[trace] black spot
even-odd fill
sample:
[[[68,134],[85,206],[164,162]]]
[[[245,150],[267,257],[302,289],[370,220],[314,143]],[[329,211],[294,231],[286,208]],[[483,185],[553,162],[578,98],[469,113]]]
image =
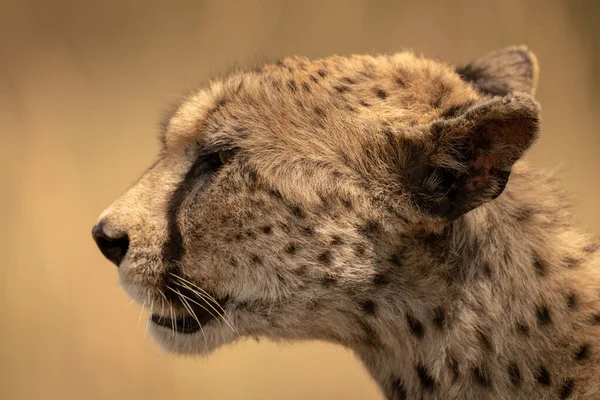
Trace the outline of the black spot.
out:
[[[234,128],[235,132],[241,136],[245,138],[247,135],[247,129],[245,126],[241,125],[235,125]]]
[[[519,333],[523,335],[528,336],[530,332],[530,330],[529,326],[524,323],[518,323],[517,325],[517,329]]]
[[[367,102],[363,100],[360,100],[359,103],[361,106],[366,107],[372,107],[370,106],[372,105]]]
[[[342,204],[346,209],[351,210],[353,207],[352,201],[349,199],[342,198],[341,200]]]
[[[515,213],[517,221],[522,222],[530,220],[535,213],[535,209],[528,207],[523,207],[518,209],[517,209]]]
[[[567,305],[569,309],[572,309],[576,308],[577,304],[577,297],[575,293],[569,293],[567,296]]]
[[[245,233],[248,238],[252,239],[256,239],[256,235],[253,231],[249,230],[248,229]]]
[[[290,80],[288,83],[288,87],[291,91],[296,92],[297,90],[297,86],[295,81],[294,80]]]
[[[303,82],[302,85],[303,89],[307,92],[310,92],[311,90],[310,86],[307,82]]]
[[[316,233],[315,228],[311,226],[306,226],[308,227],[302,227],[301,230],[302,233],[307,236],[314,236]]]
[[[255,186],[259,184],[258,183],[259,179],[258,174],[255,170],[251,169],[249,170],[247,170],[247,176],[248,180],[252,187],[252,189],[255,189]]]
[[[473,368],[472,373],[474,379],[476,383],[488,389],[491,385],[490,375],[487,369],[488,368],[481,367],[477,367]]]
[[[296,253],[297,249],[297,247],[294,243],[290,243],[286,246],[285,251],[285,252],[292,255]]]
[[[362,340],[367,344],[371,346],[379,346],[381,342],[379,337],[377,333],[373,327],[369,324],[361,319],[359,318],[358,323],[361,328],[363,332],[363,336]]]
[[[583,345],[579,346],[575,353],[574,357],[576,361],[583,361],[589,359],[590,355],[590,345],[588,344],[581,344]]]
[[[325,111],[320,107],[314,107],[314,111],[317,116],[322,119],[323,118],[325,118]]]
[[[399,378],[393,378],[391,383],[392,399],[390,400],[406,400],[407,398],[407,393],[403,383]]]
[[[283,195],[276,189],[270,188],[272,189],[268,189],[267,192],[270,196],[279,200],[283,200]]]
[[[342,93],[349,92],[350,90],[350,88],[348,86],[344,85],[338,85],[334,86],[334,88],[338,93]]]
[[[329,250],[327,250],[318,255],[317,260],[321,263],[327,265],[331,265],[333,258],[332,252]]]
[[[354,84],[356,83],[352,78],[348,77],[344,77],[343,76],[342,81],[348,84]]]
[[[412,334],[418,338],[418,339],[422,339],[424,336],[424,327],[420,321],[418,321],[415,317],[410,314],[407,314],[406,317],[409,328]]]
[[[459,364],[457,360],[454,357],[450,356],[448,360],[448,363],[450,370],[452,374],[452,380],[455,381],[458,379],[459,375]]]
[[[477,334],[478,339],[484,350],[491,352],[493,349],[492,344],[489,338],[486,334],[479,330],[478,329]]]
[[[341,237],[338,235],[334,235],[331,238],[331,242],[329,243],[333,246],[337,245],[341,245],[345,243],[345,242],[342,237]]]
[[[590,316],[590,323],[594,325],[600,325],[600,313],[597,313]]]
[[[326,287],[328,288],[336,284],[337,282],[337,278],[333,276],[329,275],[325,275],[321,280],[321,284]]]
[[[539,324],[543,326],[545,326],[551,323],[552,321],[550,312],[547,306],[544,305],[540,306],[536,309],[536,316]]]
[[[536,256],[534,259],[534,268],[536,272],[539,276],[546,276],[548,268],[545,262]]]
[[[234,238],[236,241],[240,241],[242,239],[242,235],[243,234],[239,233],[235,235]]]
[[[430,391],[434,391],[433,390],[435,386],[435,381],[426,367],[419,363],[416,367],[417,374],[419,378],[421,384],[424,390]]]
[[[368,219],[365,223],[358,227],[358,232],[364,236],[368,237],[372,237],[380,231],[380,225],[377,221],[372,219]]]
[[[491,268],[489,263],[485,262],[483,266],[483,272],[486,278],[491,278],[492,274]]]
[[[393,253],[388,259],[389,262],[395,266],[400,267],[402,266],[403,262],[402,255],[398,252]]]
[[[446,320],[446,315],[445,310],[441,307],[436,307],[434,310],[434,315],[433,322],[436,327],[441,330],[444,328]]]
[[[251,262],[254,264],[258,265],[262,264],[262,258],[260,256],[256,255],[252,255],[251,258]]]
[[[591,243],[585,246],[583,250],[584,252],[589,253],[593,253],[597,252],[600,248],[600,243],[596,242],[597,243]]]
[[[354,251],[357,256],[361,257],[365,255],[366,250],[364,245],[360,244],[356,244],[354,247]]]
[[[293,215],[298,218],[306,218],[306,216],[304,212],[300,206],[298,205],[293,205],[291,209]]]
[[[515,362],[511,362],[508,366],[507,371],[511,382],[513,386],[518,387],[521,385],[522,381],[522,377],[521,372],[518,366]]]
[[[397,76],[396,75],[395,82],[399,87],[404,88],[406,87],[406,83],[403,77]]]
[[[365,313],[370,315],[374,315],[377,307],[375,302],[371,300],[364,300],[360,302],[361,309],[365,312]]]
[[[544,386],[550,386],[551,384],[551,379],[549,371],[544,366],[540,366],[537,371],[536,374],[536,381],[540,384]]]
[[[310,77],[313,82],[318,84],[318,78],[314,76],[312,76]]]
[[[373,283],[374,285],[379,287],[384,286],[390,283],[391,281],[389,277],[387,275],[379,273],[380,274],[376,274],[373,278]]]
[[[317,72],[320,77],[324,78],[327,74],[323,69],[319,69]]]
[[[374,89],[374,91],[377,96],[378,97],[383,100],[385,100],[388,96],[387,92],[379,88]]]
[[[296,275],[301,277],[306,276],[306,275],[308,271],[308,266],[306,265],[302,265],[295,269],[294,272]]]
[[[569,378],[564,382],[564,383],[560,391],[560,398],[561,400],[568,399],[572,395],[575,388],[575,383],[573,379]]]
[[[263,233],[267,234],[271,234],[272,232],[272,227],[270,226],[264,226],[260,228],[263,232]]]
[[[576,258],[571,257],[567,257],[565,260],[565,263],[568,268],[573,268],[581,264],[581,260]]]

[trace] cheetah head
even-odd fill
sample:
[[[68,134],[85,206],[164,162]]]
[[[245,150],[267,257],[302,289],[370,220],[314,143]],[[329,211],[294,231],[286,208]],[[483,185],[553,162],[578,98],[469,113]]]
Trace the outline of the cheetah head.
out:
[[[532,95],[538,75],[535,57],[521,46],[495,52],[458,69],[447,64],[404,53],[386,56],[335,57],[314,61],[295,57],[248,72],[238,72],[186,97],[165,120],[162,135],[162,149],[155,162],[131,188],[102,213],[92,233],[103,254],[118,266],[120,282],[128,294],[150,311],[150,333],[168,351],[191,354],[206,353],[244,336],[289,340],[316,339],[348,345],[369,341],[369,328],[364,319],[395,311],[385,302],[426,291],[425,272],[401,267],[424,257],[435,269],[437,253],[420,251],[433,237],[443,235],[453,221],[502,194],[512,167],[537,136],[539,109]]]

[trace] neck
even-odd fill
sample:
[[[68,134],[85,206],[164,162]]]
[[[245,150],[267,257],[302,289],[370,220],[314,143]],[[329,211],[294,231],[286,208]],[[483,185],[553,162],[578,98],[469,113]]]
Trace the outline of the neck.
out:
[[[600,348],[600,276],[596,271],[598,246],[588,237],[577,232],[571,225],[566,206],[551,181],[517,164],[505,192],[497,199],[454,222],[445,235],[415,245],[414,256],[407,248],[392,287],[382,290],[378,319],[369,322],[369,330],[362,341],[353,347],[389,399],[420,398],[444,399],[451,398],[576,398],[577,393],[599,398]]]

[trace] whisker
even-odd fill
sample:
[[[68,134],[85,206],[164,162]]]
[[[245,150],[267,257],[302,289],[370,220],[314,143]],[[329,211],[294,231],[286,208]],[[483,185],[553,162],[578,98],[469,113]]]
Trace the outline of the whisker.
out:
[[[188,302],[187,301],[179,291],[176,291],[183,304],[186,309],[201,327],[201,324],[195,313]]]
[[[165,307],[167,303],[168,305],[168,300],[166,296],[163,292],[162,290],[158,289],[159,294],[162,296],[161,301],[161,309],[160,314],[163,315],[164,315],[165,311]]]
[[[192,302],[197,305],[210,314],[214,318],[218,320],[220,319],[216,316],[208,309],[202,304],[184,295],[178,291],[169,287],[168,288],[175,292],[179,295],[184,297],[188,300]],[[237,330],[224,318],[222,316],[221,319],[231,328],[234,333],[238,334]]]
[[[211,303],[215,303],[217,305],[222,309],[222,308],[213,298],[206,295],[200,292],[199,292],[194,288],[183,282],[174,282],[179,286],[185,288],[189,290],[197,296],[207,302],[207,305],[210,305],[214,310],[214,308]],[[215,312],[220,313],[219,311],[215,309]]]
[[[144,309],[145,305],[146,305],[146,301],[144,301],[142,307],[141,306],[140,311],[136,327],[137,330],[139,327],[139,326]]]
[[[179,291],[177,291],[178,295],[182,301],[182,302],[188,311],[193,317],[195,319],[199,326],[204,339],[205,347],[206,348],[208,347],[208,343],[203,327],[192,308],[187,301]]]
[[[148,329],[150,325],[151,320],[149,318],[146,323],[146,325],[144,333],[144,339],[147,339],[147,335]]]
[[[216,299],[203,289],[197,285],[182,277],[173,273],[169,273],[174,277],[175,277],[193,287],[204,294],[205,295],[219,307],[224,311],[223,309]]]
[[[191,291],[199,297],[205,301],[207,305],[219,315],[220,319],[221,319],[231,328],[233,332],[237,334],[238,333],[236,329],[232,326],[233,322],[228,321],[228,319],[216,309],[212,305],[210,302],[206,302],[206,301],[205,297],[200,294],[202,293],[197,293],[194,289],[185,284],[180,282],[179,285]],[[203,306],[204,309],[217,319],[218,319],[212,312],[204,307]],[[223,311],[224,312],[225,312],[222,307],[220,307]],[[197,304],[201,306],[200,304],[194,301]],[[194,300],[189,299],[192,301]]]
[[[173,310],[172,304],[170,303],[169,302],[170,312],[170,317],[172,328],[172,336],[174,339],[175,335],[175,316]],[[166,287],[169,288],[169,286]]]

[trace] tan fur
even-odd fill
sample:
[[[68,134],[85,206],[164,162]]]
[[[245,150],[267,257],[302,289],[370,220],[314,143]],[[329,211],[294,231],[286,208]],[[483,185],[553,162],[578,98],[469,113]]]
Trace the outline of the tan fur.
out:
[[[242,336],[290,340],[321,339],[349,347],[360,357],[388,399],[600,399],[600,286],[597,244],[572,226],[567,205],[554,180],[517,160],[537,137],[539,107],[532,97],[537,81],[537,60],[523,46],[492,53],[460,69],[408,53],[377,56],[332,57],[314,61],[295,57],[248,72],[237,72],[186,98],[165,123],[165,146],[154,166],[101,216],[108,235],[128,234],[131,245],[120,267],[120,281],[133,298],[161,317],[188,314],[182,302],[164,295],[174,283],[168,272],[173,272],[221,300],[236,332],[220,319],[211,319],[199,333],[185,334],[151,324],[152,334],[165,349],[185,354],[207,353]],[[185,178],[200,152],[216,152],[235,148],[234,158],[211,176],[199,176],[182,189]],[[165,245],[175,226],[181,234],[183,254],[178,262],[164,259]],[[178,192],[183,194],[172,225],[168,218]]]

